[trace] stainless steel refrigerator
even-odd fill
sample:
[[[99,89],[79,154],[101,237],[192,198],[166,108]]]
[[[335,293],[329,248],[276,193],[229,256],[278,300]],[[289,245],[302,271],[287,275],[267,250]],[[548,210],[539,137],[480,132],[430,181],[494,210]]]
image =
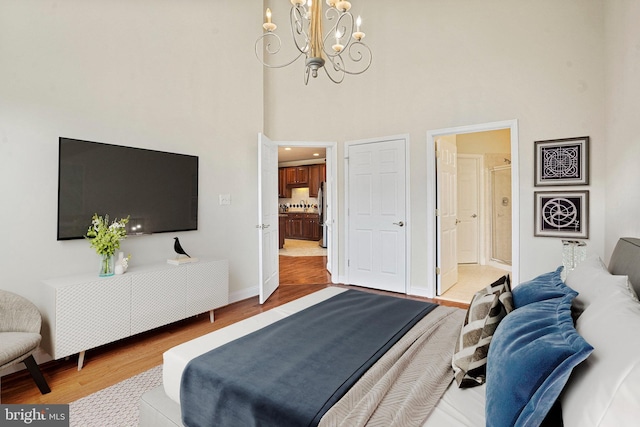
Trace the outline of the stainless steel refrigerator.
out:
[[[325,187],[327,182],[321,182],[320,187],[318,193],[318,204],[319,220],[321,227],[321,238],[318,244],[325,249],[327,246],[327,226],[325,223],[326,218],[325,218],[327,207],[327,202],[326,191]]]

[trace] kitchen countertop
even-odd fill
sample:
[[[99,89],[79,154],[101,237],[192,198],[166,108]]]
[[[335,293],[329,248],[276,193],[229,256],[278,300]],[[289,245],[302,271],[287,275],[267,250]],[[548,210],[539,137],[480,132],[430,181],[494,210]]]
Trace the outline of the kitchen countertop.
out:
[[[307,210],[300,208],[290,208],[288,211],[284,212],[281,211],[280,214],[297,213],[298,213],[319,214],[317,209],[307,209]]]

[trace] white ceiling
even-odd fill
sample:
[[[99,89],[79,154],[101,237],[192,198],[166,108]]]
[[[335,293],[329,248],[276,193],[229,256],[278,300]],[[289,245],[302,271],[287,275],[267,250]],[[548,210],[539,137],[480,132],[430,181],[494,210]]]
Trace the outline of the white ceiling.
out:
[[[288,147],[280,146],[278,148],[278,163],[293,161],[304,160],[313,160],[324,159],[326,156],[326,149],[323,147],[289,147],[290,151],[285,149]],[[318,156],[314,156],[314,153],[318,153]]]

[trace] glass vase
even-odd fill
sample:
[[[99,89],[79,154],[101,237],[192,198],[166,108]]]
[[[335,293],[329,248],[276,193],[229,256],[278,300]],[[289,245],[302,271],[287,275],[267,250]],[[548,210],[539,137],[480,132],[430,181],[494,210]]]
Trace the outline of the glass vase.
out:
[[[115,262],[114,255],[100,254],[99,257],[100,257],[99,276],[102,277],[106,277],[114,275],[115,269]]]

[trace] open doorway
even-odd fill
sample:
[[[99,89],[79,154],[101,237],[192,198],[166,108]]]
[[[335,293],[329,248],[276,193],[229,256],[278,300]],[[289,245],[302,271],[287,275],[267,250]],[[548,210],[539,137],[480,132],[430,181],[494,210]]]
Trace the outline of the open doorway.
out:
[[[332,145],[312,143],[284,143],[278,143],[278,165],[279,179],[278,192],[279,216],[279,264],[281,285],[295,285],[331,283],[332,222],[330,208],[333,208],[331,201],[331,189],[333,165],[331,157],[333,150]]]
[[[438,294],[440,298],[458,302],[469,303],[476,292],[503,276],[511,273],[511,230],[512,226],[511,205],[512,200],[511,181],[511,145],[509,128],[486,131],[441,136],[436,142],[437,147],[440,138],[449,140],[456,147],[457,159],[455,167],[456,179],[450,181],[456,184],[456,189],[445,189],[442,183],[437,182],[437,192],[447,191],[456,196],[454,253],[443,253],[443,265],[452,265],[456,278],[445,285],[444,277]]]
[[[469,303],[476,291],[487,286],[500,276],[509,273],[516,284],[518,279],[519,202],[517,161],[518,155],[517,120],[430,131],[427,135],[430,195],[429,203],[437,214],[429,220],[429,227],[436,237],[428,259],[435,273],[427,296]],[[449,153],[448,158],[455,158],[453,171],[449,170],[444,181],[438,169],[443,155],[435,153],[441,139],[453,154]],[[443,199],[449,203],[443,208],[441,204]],[[452,279],[446,284],[442,278]]]

